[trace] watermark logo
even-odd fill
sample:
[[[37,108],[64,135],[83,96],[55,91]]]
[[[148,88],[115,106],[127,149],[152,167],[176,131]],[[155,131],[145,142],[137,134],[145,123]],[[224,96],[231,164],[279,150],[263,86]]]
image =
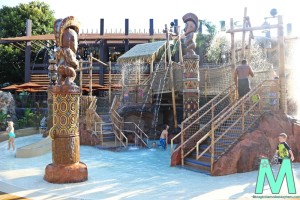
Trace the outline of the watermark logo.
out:
[[[296,194],[296,190],[295,185],[292,168],[292,165],[290,159],[283,159],[283,161],[278,173],[277,178],[274,177],[272,169],[268,160],[268,159],[263,158],[265,159],[261,159],[258,176],[256,186],[255,193],[258,194],[262,194],[265,180],[265,176],[266,177],[269,183],[272,194],[279,194],[284,180],[285,177],[286,179],[289,194]]]

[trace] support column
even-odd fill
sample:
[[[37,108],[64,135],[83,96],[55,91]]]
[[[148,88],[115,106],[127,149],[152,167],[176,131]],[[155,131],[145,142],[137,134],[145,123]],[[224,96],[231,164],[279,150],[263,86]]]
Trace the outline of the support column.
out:
[[[25,82],[30,82],[31,77],[30,74],[31,56],[31,41],[27,41],[26,43],[25,56]],[[28,19],[26,19],[26,36],[31,36],[32,30],[32,20]]]
[[[199,56],[197,55],[193,57],[184,57],[183,84],[183,110],[184,112],[183,119],[187,118],[199,109],[199,103],[200,93],[199,84],[200,80],[199,67]]]
[[[196,41],[196,33],[198,29],[198,18],[195,14],[191,13],[187,13],[182,18],[185,24],[185,38],[184,43],[186,47],[186,53],[183,57],[183,118],[186,119],[199,109],[199,104],[200,92],[199,85],[200,81],[199,68],[199,56],[195,52],[196,44],[195,39]]]
[[[286,80],[285,65],[285,61],[284,34],[284,29],[282,16],[278,16],[278,40],[279,58],[279,69],[280,87],[280,109],[285,113],[287,113],[287,85]]]
[[[71,16],[64,19],[59,19],[54,22],[54,32],[56,43],[60,48],[59,52],[56,56],[57,69],[58,73],[58,80],[53,82],[53,125],[49,132],[49,134],[52,139],[52,163],[47,165],[45,171],[44,179],[51,183],[73,183],[86,181],[88,178],[88,173],[86,164],[80,162],[80,148],[79,125],[79,106],[80,88],[74,82],[76,75],[75,68],[76,70],[80,64],[76,58],[77,44],[80,24],[75,17]],[[50,80],[54,80],[53,78],[54,72]]]
[[[125,19],[125,35],[128,35],[129,33],[129,19]],[[129,49],[129,40],[127,39],[125,39],[124,43],[125,41],[125,51],[126,53]]]

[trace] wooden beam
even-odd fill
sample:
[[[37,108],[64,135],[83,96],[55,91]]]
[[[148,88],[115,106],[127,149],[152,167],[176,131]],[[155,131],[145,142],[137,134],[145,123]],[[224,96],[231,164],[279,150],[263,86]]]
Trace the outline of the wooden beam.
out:
[[[246,32],[245,30],[247,23],[246,19],[247,15],[247,7],[245,7],[244,10],[243,26],[242,42],[242,59],[246,58],[245,57],[245,38]]]
[[[243,32],[244,31],[254,31],[258,30],[273,29],[278,28],[278,24],[274,25],[261,26],[253,27],[243,28],[235,29],[231,29],[226,32],[227,33]]]

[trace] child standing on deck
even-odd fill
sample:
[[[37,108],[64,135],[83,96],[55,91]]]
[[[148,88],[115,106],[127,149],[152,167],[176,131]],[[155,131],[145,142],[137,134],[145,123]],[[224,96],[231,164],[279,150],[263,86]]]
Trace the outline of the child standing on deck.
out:
[[[15,150],[15,148],[14,142],[15,136],[13,122],[11,121],[6,122],[8,123],[8,127],[7,127],[6,131],[8,135],[8,150],[10,150],[11,145],[12,147],[12,149]]]
[[[280,143],[278,144],[275,155],[276,153],[278,156],[278,163],[279,167],[281,166],[283,159],[288,158],[290,158],[292,162],[294,160],[294,156],[292,151],[290,147],[289,146],[286,141],[287,139],[287,135],[285,133],[281,133],[278,138]]]

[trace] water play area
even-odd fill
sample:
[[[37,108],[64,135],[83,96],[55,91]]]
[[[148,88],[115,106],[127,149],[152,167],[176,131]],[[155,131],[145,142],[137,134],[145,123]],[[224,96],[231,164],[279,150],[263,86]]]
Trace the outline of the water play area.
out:
[[[15,186],[15,194],[19,196],[25,196],[30,199],[84,199],[88,200],[109,199],[208,199],[212,200],[227,199],[250,199],[254,194],[258,171],[215,177],[175,167],[170,167],[170,150],[164,151],[160,149],[141,149],[133,148],[123,152],[113,152],[99,149],[89,146],[81,146],[81,160],[89,166],[89,177],[88,182],[68,184],[53,184],[49,183],[43,179],[44,173],[44,167],[51,159],[51,152],[42,156],[31,158],[15,158],[15,152],[5,150],[7,147],[7,142],[0,142],[0,151],[3,152],[0,156],[0,182],[11,185],[12,191]],[[37,134],[16,139],[16,146],[21,146],[37,142],[42,139],[41,135]],[[293,167],[297,190],[299,190],[300,178],[299,164],[294,164]],[[287,190],[285,181],[282,187],[281,195],[286,194]],[[264,195],[271,194],[268,185],[265,185]],[[275,165],[272,169],[276,171]]]

